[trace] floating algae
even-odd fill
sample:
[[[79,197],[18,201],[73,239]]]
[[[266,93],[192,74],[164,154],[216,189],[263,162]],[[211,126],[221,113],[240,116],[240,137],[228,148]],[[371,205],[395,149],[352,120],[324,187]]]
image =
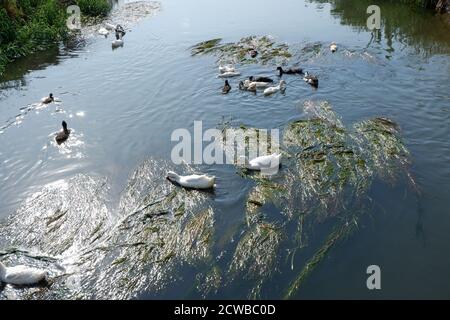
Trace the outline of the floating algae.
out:
[[[300,287],[304,280],[335,244],[354,229],[361,214],[365,212],[364,201],[372,181],[376,178],[390,178],[386,181],[394,181],[398,172],[405,170],[408,163],[408,153],[399,136],[398,127],[391,119],[377,118],[360,122],[349,128],[345,127],[327,102],[316,102],[307,101],[304,106],[305,118],[291,123],[285,128],[282,139],[283,157],[283,168],[276,179],[268,180],[257,175],[247,176],[255,180],[256,184],[248,195],[246,207],[246,217],[248,228],[237,248],[229,270],[238,270],[247,275],[267,275],[258,279],[248,297],[257,297],[265,281],[272,275],[253,255],[258,247],[259,234],[258,225],[264,225],[265,218],[260,211],[267,204],[273,204],[285,215],[278,229],[281,234],[289,234],[290,226],[295,226],[297,232],[285,240],[295,248],[290,251],[292,255],[306,245],[305,240],[309,238],[307,232],[312,228],[304,228],[305,225],[314,226],[319,222],[335,217],[339,218],[324,243],[303,267],[284,293],[286,299],[292,297]],[[273,263],[271,259],[279,255],[276,237],[272,236],[272,244],[262,250],[262,257],[269,266]]]
[[[193,56],[206,54],[215,54],[218,58],[218,63],[223,64],[234,64],[239,63],[244,64],[257,63],[265,65],[269,63],[276,64],[285,64],[292,55],[289,51],[289,46],[286,44],[277,44],[270,36],[263,36],[259,37],[255,36],[248,36],[235,43],[222,43],[222,39],[213,39],[199,43],[191,47],[191,53]],[[254,59],[249,55],[250,50],[255,50],[259,53]]]
[[[0,292],[1,299],[15,296],[20,299],[93,298],[129,299],[147,293],[157,296],[170,289],[175,281],[182,281],[179,271],[183,265],[196,272],[194,287],[202,297],[213,297],[234,286],[250,288],[241,294],[248,298],[265,297],[270,290],[269,284],[284,267],[283,262],[296,272],[282,293],[285,298],[295,297],[303,282],[334,246],[357,227],[357,223],[367,209],[368,191],[373,181],[378,178],[393,184],[402,172],[408,172],[409,155],[400,138],[398,125],[388,118],[373,118],[346,127],[327,102],[307,102],[304,106],[305,118],[286,124],[281,141],[269,139],[267,131],[256,130],[256,139],[244,138],[247,143],[246,150],[256,150],[259,143],[270,149],[282,147],[282,168],[277,175],[268,178],[256,173],[243,176],[254,184],[248,194],[245,209],[245,222],[232,227],[233,237],[215,232],[215,213],[208,193],[179,188],[165,180],[166,172],[174,168],[167,161],[147,160],[133,172],[114,212],[105,205],[108,186],[106,180],[79,175],[69,181],[48,186],[27,200],[16,214],[0,225],[2,248],[11,248],[0,252],[0,258],[8,262],[13,260],[49,269],[54,280],[52,286],[19,291],[9,287]],[[254,128],[226,124],[222,129],[247,134]],[[315,230],[322,221],[328,235],[318,238]],[[295,255],[310,245],[315,253],[309,256]],[[231,260],[221,260],[229,252]]]
[[[398,138],[399,128],[397,124],[391,120],[386,118],[374,118],[354,125],[356,133],[353,138],[357,141],[360,152],[364,154],[366,160],[370,168],[375,171],[382,178],[386,180],[394,180],[399,171],[398,168],[407,166],[409,162],[409,154],[406,148]]]
[[[213,266],[210,271],[205,274],[198,274],[196,278],[197,285],[196,286],[197,291],[202,293],[202,297],[205,298],[211,294],[216,294],[219,288],[221,287],[223,279],[222,272],[218,266]]]
[[[249,194],[246,205],[246,215],[247,225],[249,226],[256,222],[260,222],[263,220],[263,216],[260,213],[260,208],[265,204],[270,202],[271,203],[281,204],[281,202],[285,195],[286,191],[285,187],[273,181],[266,179],[260,179],[255,187],[251,191]]]
[[[227,159],[227,163],[233,163],[243,165],[245,161],[245,158],[252,159],[260,155],[266,155],[279,152],[280,148],[279,136],[277,135],[278,131],[249,127],[242,125],[238,127],[233,127],[230,122],[223,122],[218,126],[222,133],[222,139],[216,142],[218,147],[222,149]]]
[[[255,284],[249,294],[248,298],[257,298],[260,294],[261,285],[265,280],[269,278],[276,269],[277,265],[277,253],[279,245],[282,239],[282,230],[273,224],[263,222],[259,222],[252,225],[241,238],[236,248],[228,271],[232,280],[237,279],[252,280]]]
[[[156,1],[135,1],[116,7],[106,19],[102,19],[83,16],[83,23],[80,31],[81,41],[99,36],[98,31],[101,28],[107,23],[114,25],[120,24],[125,30],[127,30],[133,27],[145,18],[155,14],[161,10],[161,3]]]
[[[82,281],[82,288],[96,287],[95,293],[84,290],[84,298],[109,298],[118,299],[131,298],[144,291],[157,292],[165,288],[173,279],[174,268],[182,263],[187,263],[194,266],[200,262],[211,259],[210,250],[214,227],[213,209],[206,203],[206,196],[199,191],[187,191],[177,187],[165,180],[165,174],[170,168],[166,165],[153,160],[149,160],[139,167],[130,178],[128,186],[124,192],[120,204],[120,219],[115,229],[99,247],[107,246],[106,250],[86,252],[81,258],[84,264],[83,269],[90,269],[94,267],[98,270]],[[181,210],[183,214],[174,215]]]
[[[46,268],[50,268],[54,265],[60,265],[64,272],[54,279],[51,289],[43,288],[21,291],[20,298],[25,299],[44,298],[48,299],[59,298],[85,299],[96,298],[126,299],[134,297],[144,291],[157,292],[165,287],[174,280],[174,269],[181,264],[186,263],[194,267],[201,262],[208,262],[211,258],[210,250],[214,229],[214,212],[207,202],[207,195],[197,191],[187,191],[173,185],[165,179],[166,170],[174,170],[168,164],[153,160],[147,160],[131,176],[128,185],[122,194],[117,215],[111,215],[104,204],[103,191],[107,189],[106,182],[83,176],[78,176],[56,189],[47,188],[29,199],[17,214],[0,226],[2,233],[9,236],[2,245],[10,247],[14,244],[21,247],[35,248],[41,252],[58,254],[54,260],[39,260],[37,254],[21,255],[29,260],[45,263]],[[24,233],[19,231],[23,228],[31,230],[31,224],[36,227],[35,232]]]
[[[78,250],[90,243],[89,237],[96,228],[106,228],[109,214],[105,204],[106,194],[108,190],[106,179],[97,179],[82,175],[78,175],[68,180],[48,185],[25,201],[15,214],[7,219],[2,228],[2,234],[6,235],[7,242],[11,246],[24,247],[52,255],[58,255]]]
[[[286,299],[292,298],[293,296],[298,290],[303,282],[307,277],[314,269],[317,264],[320,263],[329,251],[337,242],[341,240],[351,232],[355,224],[349,224],[347,223],[342,225],[330,234],[330,235],[323,245],[315,253],[311,259],[307,261],[305,265],[301,270],[301,271],[290,285],[283,297]]]

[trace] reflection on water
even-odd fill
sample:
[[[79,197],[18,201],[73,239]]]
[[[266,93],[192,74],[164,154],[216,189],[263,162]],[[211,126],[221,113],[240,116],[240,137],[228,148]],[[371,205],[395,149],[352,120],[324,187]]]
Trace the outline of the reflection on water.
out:
[[[155,16],[129,24],[124,47],[112,52],[110,39],[98,35],[94,27],[89,39],[46,58],[47,51],[38,55],[42,62],[21,68],[21,60],[9,67],[10,77],[1,83],[0,124],[14,123],[0,133],[0,205],[1,230],[0,255],[8,264],[23,263],[48,268],[54,281],[53,287],[21,290],[7,286],[0,288],[0,298],[250,298],[337,298],[448,297],[450,283],[444,283],[438,274],[447,272],[450,259],[441,253],[448,251],[450,219],[447,214],[450,171],[448,90],[450,63],[446,28],[428,13],[386,2],[381,4],[383,28],[377,35],[365,30],[367,1],[333,1],[333,4],[293,0],[261,4],[257,0],[218,2],[163,1]],[[217,176],[217,187],[214,194],[183,190],[165,181],[165,171],[189,172],[188,168],[170,164],[171,132],[178,128],[193,129],[193,121],[202,120],[204,129],[216,127],[229,118],[233,127],[281,129],[285,149],[280,175],[268,181],[228,165],[197,166],[194,170]],[[237,63],[242,76],[231,80],[232,91],[225,96],[220,93],[224,81],[217,78],[216,58],[208,55],[191,56],[192,45],[210,39],[222,38],[223,43],[235,43],[249,35],[268,36],[278,44],[285,44],[292,56],[285,65],[297,65],[319,77],[321,86],[314,91],[298,76],[284,76],[287,92],[270,98],[238,91],[238,81],[252,75],[276,76],[277,61]],[[384,288],[377,296],[365,289],[365,267],[376,262],[382,266]],[[65,119],[73,133],[65,145],[57,146],[52,139]],[[51,91],[62,101],[39,108],[34,103]],[[333,55],[328,48],[336,40],[339,50]],[[436,272],[423,274],[432,267]],[[432,292],[416,288],[433,288]]]
[[[440,53],[447,54],[450,52],[450,38],[448,34],[450,30],[450,25],[446,23],[431,11],[411,6],[406,6],[398,1],[383,0],[376,4],[381,8],[381,16],[382,22],[380,31],[374,31],[367,46],[370,46],[372,42],[379,42],[384,41],[387,47],[386,50],[388,55],[395,50],[400,50],[406,46],[411,46],[419,53],[427,56]],[[367,19],[369,16],[366,12],[367,8],[374,3],[370,0],[355,1],[339,0],[307,0],[313,3],[332,3],[331,14],[340,19],[340,23],[351,26],[358,30],[362,31],[367,30]]]
[[[7,66],[4,72],[0,77],[0,99],[7,89],[28,85],[23,76],[31,70],[37,70],[44,69],[50,65],[58,65],[60,58],[58,55],[60,49],[56,46],[48,48],[46,51],[36,53],[26,57],[22,57],[16,60],[12,63]]]

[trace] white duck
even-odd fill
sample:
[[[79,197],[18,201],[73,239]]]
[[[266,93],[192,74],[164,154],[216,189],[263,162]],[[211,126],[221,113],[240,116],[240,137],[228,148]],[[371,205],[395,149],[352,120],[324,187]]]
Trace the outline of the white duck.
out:
[[[108,23],[105,23],[105,27],[107,30],[114,31],[116,28],[116,26],[112,24]]]
[[[259,82],[255,81],[245,80],[244,82],[244,86],[247,88],[255,87],[256,88],[267,88],[270,84],[271,83],[265,82]]]
[[[122,47],[124,43],[125,42],[121,39],[115,39],[117,40],[113,40],[112,43],[112,47],[115,48]]]
[[[220,74],[218,77],[221,78],[226,78],[240,76],[240,72],[236,71],[228,71],[230,72],[225,72]]]
[[[330,50],[333,54],[334,53],[336,52],[338,48],[336,43],[334,42],[333,41],[330,45]]]
[[[182,187],[194,189],[212,189],[215,185],[215,176],[199,175],[195,174],[186,176],[182,176],[170,170],[167,174],[167,179],[173,182],[175,182],[182,186]]]
[[[276,167],[276,166],[280,164],[281,156],[282,155],[278,153],[274,153],[274,154],[263,156],[258,157],[248,162],[246,166],[247,169],[252,170],[257,170],[272,169]]]
[[[6,283],[16,285],[33,285],[45,280],[47,276],[47,271],[29,267],[22,265],[11,267],[7,267],[0,261],[0,281]]]
[[[105,28],[103,27],[99,29],[98,32],[99,34],[104,36],[106,37],[109,33],[109,31]]]
[[[281,90],[284,90],[285,88],[286,82],[283,80],[281,80],[279,84],[276,86],[268,87],[268,88],[264,90],[264,95],[270,95],[275,93]]]
[[[232,72],[236,72],[236,71],[235,67],[234,67],[230,65],[225,65],[223,66],[219,66],[219,73],[224,74],[222,73]]]

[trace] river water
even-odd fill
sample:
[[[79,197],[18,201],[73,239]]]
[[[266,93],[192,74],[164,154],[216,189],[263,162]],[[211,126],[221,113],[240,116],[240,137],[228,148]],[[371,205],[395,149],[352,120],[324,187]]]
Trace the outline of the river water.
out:
[[[80,207],[67,221],[96,227],[89,215],[94,210],[101,212],[105,230],[114,229],[115,221],[131,202],[130,176],[142,163],[148,178],[166,167],[185,172],[186,168],[170,164],[171,132],[182,127],[193,133],[194,121],[203,121],[203,129],[214,128],[226,121],[251,127],[283,130],[289,123],[302,117],[303,105],[305,101],[328,101],[345,126],[375,117],[386,117],[398,123],[402,140],[410,154],[409,172],[418,187],[412,189],[406,178],[390,183],[375,178],[366,195],[372,202],[351,234],[334,245],[290,298],[449,298],[450,190],[450,28],[431,13],[388,2],[381,2],[382,29],[377,33],[366,29],[368,1],[350,0],[329,2],[300,0],[254,1],[161,0],[161,8],[148,17],[130,25],[123,48],[111,50],[111,37],[92,36],[80,45],[49,50],[11,64],[0,83],[0,219],[5,220],[47,213],[55,203]],[[176,298],[282,298],[302,268],[327,236],[328,226],[340,220],[335,217],[330,221],[321,219],[308,226],[308,241],[293,258],[289,253],[292,246],[283,242],[275,252],[275,263],[255,255],[254,262],[240,258],[253,265],[243,274],[228,277],[227,272],[237,264],[236,245],[246,234],[245,211],[247,197],[255,182],[242,178],[231,165],[199,165],[194,170],[217,176],[218,185],[214,194],[199,193],[197,201],[205,202],[210,211],[193,224],[214,224],[208,255],[201,246],[192,252],[177,251],[179,246],[189,246],[182,237],[172,248],[183,262],[172,264],[168,270],[145,267],[125,270],[142,282],[127,289],[110,284],[106,264],[119,265],[134,255],[121,252],[125,258],[106,257],[94,267],[96,275],[88,280],[97,284],[97,293],[89,292],[88,282],[79,279],[66,291],[37,293],[5,287],[3,298],[12,295],[27,298],[51,297]],[[290,60],[315,74],[320,78],[319,90],[314,90],[297,77],[287,77],[287,91],[270,97],[254,96],[238,90],[236,79],[231,80],[232,90],[229,95],[221,95],[222,80],[217,78],[216,56],[191,56],[190,48],[196,43],[220,37],[225,42],[234,42],[251,35],[270,35],[278,43],[285,43],[300,53]],[[41,227],[38,216],[27,228],[5,226],[0,242],[5,250],[10,245],[55,256],[67,270],[73,263],[77,248],[54,250]],[[275,76],[276,64],[237,65],[243,75],[262,74]],[[366,268],[374,264],[381,267],[382,290],[368,290]],[[52,140],[63,119],[73,131],[67,143],[59,148]],[[42,108],[35,104],[51,91],[61,101]],[[35,208],[28,202],[48,186],[54,188],[43,192],[49,199]],[[86,200],[83,187],[104,190],[96,201]],[[159,236],[166,242],[182,233],[184,227],[168,231]],[[274,220],[285,210],[268,205],[263,210]],[[197,263],[190,263],[190,254],[210,257]],[[331,54],[327,48],[333,40],[339,45],[338,53]],[[84,249],[88,242],[74,238],[78,249]],[[281,237],[289,240],[291,228],[284,228]],[[16,233],[41,233],[33,239]],[[214,283],[213,290],[204,290],[202,283]],[[172,256],[165,251],[160,261]],[[57,189],[70,180],[69,187]],[[112,233],[104,241],[119,236]],[[358,209],[348,206],[347,213]],[[110,288],[121,293],[107,293]],[[117,269],[111,279],[119,277]],[[249,276],[253,271],[261,277]],[[149,185],[153,191],[160,187]],[[315,48],[313,52],[301,48]]]

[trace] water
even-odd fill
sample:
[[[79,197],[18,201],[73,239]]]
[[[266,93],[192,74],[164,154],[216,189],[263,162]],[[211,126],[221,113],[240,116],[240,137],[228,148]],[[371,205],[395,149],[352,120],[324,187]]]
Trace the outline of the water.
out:
[[[54,49],[11,64],[1,83],[0,104],[0,121],[7,126],[0,135],[0,218],[6,219],[45,186],[57,184],[56,191],[43,192],[53,197],[28,212],[19,210],[18,217],[45,215],[51,210],[79,205],[81,212],[67,217],[66,224],[73,227],[79,216],[87,225],[69,254],[53,247],[37,220],[28,225],[36,223],[37,237],[6,234],[1,244],[13,237],[19,246],[57,256],[66,268],[87,245],[83,233],[96,231],[89,214],[102,212],[95,218],[105,230],[114,229],[115,221],[124,212],[135,209],[136,203],[123,195],[132,172],[148,158],[157,159],[153,167],[170,168],[171,132],[178,128],[185,128],[192,132],[194,121],[202,120],[204,128],[214,128],[224,120],[260,128],[282,128],[302,116],[302,106],[305,101],[327,100],[346,126],[378,115],[394,119],[401,128],[401,135],[413,161],[409,169],[420,190],[418,196],[403,178],[392,185],[376,179],[367,194],[375,202],[358,223],[358,228],[344,241],[339,241],[308,277],[294,298],[450,298],[450,281],[446,276],[450,260],[444,253],[448,250],[450,218],[448,214],[450,183],[450,144],[448,140],[450,115],[450,39],[447,26],[430,13],[387,2],[381,5],[383,24],[381,32],[374,34],[365,29],[367,1],[337,1],[333,2],[286,0],[274,2],[241,1],[213,2],[204,0],[186,1],[163,0],[159,12],[135,24],[125,38],[125,47],[112,51],[109,40],[95,36],[74,49]],[[200,262],[192,263],[178,247],[187,245],[182,235],[187,219],[172,229],[161,221],[166,237],[180,238],[178,246],[164,245],[158,259],[167,258],[172,249],[185,263],[150,271],[156,278],[146,277],[149,270],[142,266],[134,276],[145,283],[135,285],[136,292],[111,285],[118,297],[161,298],[195,298],[206,296],[193,279],[202,283],[213,259],[223,274],[219,289],[208,291],[206,297],[248,298],[259,279],[234,280],[226,275],[238,241],[245,235],[245,202],[255,182],[240,177],[233,166],[203,165],[194,169],[217,176],[219,185],[214,195],[196,194],[194,198],[213,212],[214,235],[210,254],[201,245],[198,250]],[[214,56],[191,57],[189,47],[201,41],[221,37],[226,42],[234,42],[248,35],[269,35],[295,49],[320,43],[320,53],[299,55],[300,65],[320,77],[320,88],[315,92],[299,78],[288,77],[286,94],[266,98],[237,91],[237,80],[230,81],[233,88],[229,95],[221,95],[222,80],[218,79]],[[281,298],[306,261],[320,247],[335,219],[311,224],[308,245],[296,254],[292,270],[286,250],[293,246],[283,242],[276,254],[276,263],[265,278],[260,297]],[[89,298],[87,283],[120,276],[104,264],[111,259],[122,262],[108,253],[97,267],[96,274],[73,290]],[[380,265],[382,272],[382,291],[369,291],[366,287],[366,267],[372,264]],[[51,139],[65,118],[74,132],[68,143],[59,148]],[[252,64],[238,67],[243,74],[273,74],[276,66]],[[35,103],[52,91],[61,102],[37,109]],[[57,293],[42,293],[44,297],[74,297],[63,290]],[[332,55],[326,48],[331,41],[339,43],[339,51]],[[281,210],[269,205],[263,209],[278,219]],[[68,182],[81,198],[57,186]],[[162,178],[159,187],[149,184],[147,188],[169,192]],[[110,286],[104,284],[105,297]],[[7,232],[24,232],[11,228]]]

